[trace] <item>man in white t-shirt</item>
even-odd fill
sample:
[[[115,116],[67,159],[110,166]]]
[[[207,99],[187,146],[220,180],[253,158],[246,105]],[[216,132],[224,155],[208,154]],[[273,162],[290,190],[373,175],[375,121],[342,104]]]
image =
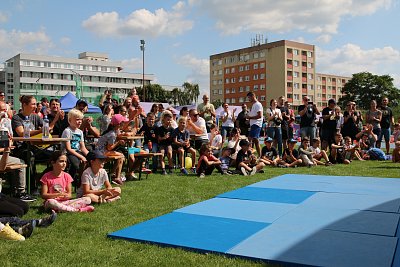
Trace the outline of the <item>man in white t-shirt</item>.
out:
[[[208,143],[209,141],[207,133],[206,123],[204,119],[201,117],[199,117],[199,112],[195,109],[191,109],[189,112],[189,117],[187,123],[187,130],[189,131],[190,135],[196,135],[194,144],[192,147],[195,147],[195,149],[200,149],[201,145],[204,143]]]
[[[252,105],[250,111],[246,117],[246,118],[250,120],[250,130],[249,137],[250,141],[254,144],[259,157],[261,156],[261,148],[259,143],[259,139],[263,121],[263,108],[261,103],[257,100],[256,95],[252,92],[247,93],[247,97]]]

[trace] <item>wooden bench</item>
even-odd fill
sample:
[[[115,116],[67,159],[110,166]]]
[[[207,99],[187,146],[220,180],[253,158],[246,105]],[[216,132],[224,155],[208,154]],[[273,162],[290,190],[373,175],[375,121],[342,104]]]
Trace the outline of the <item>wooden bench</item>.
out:
[[[145,153],[140,153],[134,154],[135,158],[139,159],[138,160],[139,166],[139,180],[141,180],[142,171],[142,167],[144,162],[151,158],[156,157],[162,156],[162,153],[157,153],[143,152]],[[148,176],[148,172],[146,175],[146,180]]]

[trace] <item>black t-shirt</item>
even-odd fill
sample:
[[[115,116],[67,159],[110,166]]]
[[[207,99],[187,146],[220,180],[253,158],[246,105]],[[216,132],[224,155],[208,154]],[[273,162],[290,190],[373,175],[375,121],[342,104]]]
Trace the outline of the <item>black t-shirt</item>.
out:
[[[173,130],[172,135],[172,143],[175,138],[176,138],[178,142],[183,142],[189,140],[190,136],[189,132],[186,130],[185,129],[182,133],[179,129],[180,128],[177,128]]]
[[[242,148],[237,154],[236,161],[236,169],[239,169],[239,163],[245,161],[249,160],[251,155],[252,155],[251,151],[247,150],[249,151],[244,152]]]
[[[289,109],[287,107],[283,106],[281,107],[277,107],[280,109],[281,113],[285,113],[287,117],[288,114],[289,116]],[[286,128],[288,127],[288,120],[282,115],[283,120],[282,121],[281,127]]]
[[[261,154],[270,160],[274,160],[278,155],[278,154],[277,150],[273,147],[271,145],[271,147],[269,150],[265,145],[262,149]]]
[[[241,111],[238,115],[236,119],[238,121],[239,125],[239,126],[241,129],[244,128],[248,128],[249,126],[249,120],[246,120],[245,116],[247,116],[245,115],[249,113],[247,112]]]
[[[137,133],[137,134],[141,134],[144,133],[144,143],[146,144],[150,141],[157,144],[158,143],[158,139],[156,134],[157,130],[157,126],[149,127],[146,122],[142,127],[141,127]]]
[[[160,139],[157,144],[166,146],[167,145],[171,145],[172,143],[172,133],[174,129],[172,127],[166,128],[163,126],[161,126],[157,128],[156,135],[160,138],[161,138],[165,137],[168,132],[169,134],[169,138],[161,140]]]
[[[388,107],[381,107],[380,110],[382,111],[382,115],[381,122],[380,121],[381,128],[386,129],[390,128],[391,119],[393,116],[392,110]]]
[[[307,109],[306,113],[302,116],[301,115],[300,128],[305,127],[311,127],[315,126],[315,119],[316,117],[313,106],[311,105],[307,105]],[[298,108],[298,112],[302,111],[305,107],[305,105],[300,105]]]
[[[68,117],[66,113],[64,116],[64,119],[62,120],[59,119],[55,124],[53,128],[52,135],[56,135],[61,136],[63,132],[69,125],[68,121]],[[47,116],[49,120],[50,125],[51,124],[55,117],[54,115],[50,113]]]
[[[286,154],[287,159],[286,157],[287,161],[289,158],[291,162],[290,151],[288,148],[286,148],[283,153],[283,157],[285,157]],[[299,156],[298,154],[298,150],[294,149],[292,152],[292,154],[297,160]]]
[[[21,113],[18,113],[12,117],[12,121],[11,122],[14,136],[18,136],[18,135],[15,130],[18,126],[22,126],[23,128],[23,121],[25,120],[25,116]],[[30,114],[29,119],[30,122],[33,127],[33,129],[31,126],[31,130],[37,130],[43,127],[43,120],[36,114]]]
[[[328,119],[324,119],[323,121],[322,128],[327,130],[336,131],[336,126],[337,124],[336,119],[333,119],[333,120],[329,117]],[[322,112],[322,116],[328,115],[332,115],[334,113],[334,109],[328,108],[330,107],[325,107]]]

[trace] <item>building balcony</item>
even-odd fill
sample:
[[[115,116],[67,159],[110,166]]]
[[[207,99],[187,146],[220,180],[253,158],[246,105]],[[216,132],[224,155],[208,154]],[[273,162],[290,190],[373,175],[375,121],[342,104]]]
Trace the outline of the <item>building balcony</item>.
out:
[[[307,81],[307,77],[302,77],[302,82],[306,83]]]
[[[307,94],[307,88],[302,88],[302,94]]]
[[[326,85],[326,80],[322,80],[322,84],[325,85]]]
[[[293,98],[287,98],[287,100],[289,103],[293,103]]]
[[[302,72],[307,72],[307,67],[306,66],[302,66]]]
[[[287,92],[289,93],[293,92],[293,88],[291,87],[287,87]]]
[[[293,58],[293,53],[287,53],[287,58]]]
[[[332,94],[336,94],[336,89],[332,89]]]
[[[291,64],[287,64],[287,68],[290,69],[294,68],[293,67],[293,65]]]
[[[322,94],[326,94],[327,89],[326,91],[326,89],[322,89]]]
[[[291,76],[287,76],[287,80],[290,81],[294,80],[293,79],[293,77]]]
[[[307,55],[302,55],[302,59],[303,61],[307,61]]]

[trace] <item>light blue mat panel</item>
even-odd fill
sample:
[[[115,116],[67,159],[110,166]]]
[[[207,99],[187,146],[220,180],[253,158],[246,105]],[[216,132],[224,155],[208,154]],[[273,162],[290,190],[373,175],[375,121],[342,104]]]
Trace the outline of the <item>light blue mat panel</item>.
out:
[[[268,226],[270,224],[264,223],[247,221],[207,216],[189,214],[173,212],[136,225],[134,225],[108,235],[109,237],[149,242],[167,245],[184,247],[204,251],[225,252],[237,244],[245,238],[250,236]]]
[[[195,204],[176,210],[178,212],[202,215],[236,219],[259,222],[271,223],[292,210],[297,207],[297,205],[291,204],[256,201],[222,198],[215,198]]]
[[[377,266],[400,267],[400,179],[375,178],[371,177],[329,176],[287,174],[260,182],[219,195],[214,198],[181,208],[173,212],[127,228],[111,233],[109,237],[183,248],[204,252],[224,253],[227,255],[287,264],[294,264],[318,266]]]
[[[237,199],[257,201],[271,202],[282,203],[294,204],[298,204],[302,202],[313,195],[315,192],[300,190],[277,189],[275,188],[260,188],[248,186],[243,188],[242,188],[219,195],[216,197],[222,198]]]

